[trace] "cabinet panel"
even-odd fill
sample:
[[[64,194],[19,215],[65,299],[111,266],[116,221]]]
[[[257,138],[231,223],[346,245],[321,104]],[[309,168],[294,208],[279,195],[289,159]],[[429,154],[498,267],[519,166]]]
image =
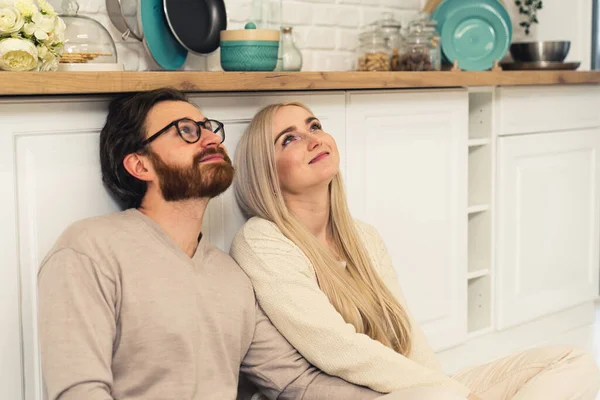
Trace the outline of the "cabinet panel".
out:
[[[498,323],[501,328],[513,325],[593,299],[598,294],[599,236],[600,222],[598,211],[600,199],[598,195],[599,173],[598,153],[600,149],[600,129],[541,134],[499,139],[498,171],[499,175],[498,202],[497,269]]]
[[[355,217],[375,226],[386,242],[411,309],[436,350],[460,343],[466,336],[466,216],[468,101],[466,90],[452,91],[436,91],[369,93],[353,93],[349,95],[347,149],[347,184],[351,209]]]

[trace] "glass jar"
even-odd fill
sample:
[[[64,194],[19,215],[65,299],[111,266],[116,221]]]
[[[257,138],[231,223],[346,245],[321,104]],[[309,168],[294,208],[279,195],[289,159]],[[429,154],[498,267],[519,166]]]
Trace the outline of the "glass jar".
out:
[[[378,22],[382,35],[384,36],[391,51],[391,70],[398,71],[399,57],[406,52],[406,42],[404,37],[402,34],[402,25],[400,21],[395,20],[391,12],[385,12],[381,14],[381,18]]]
[[[441,68],[441,52],[439,36],[436,29],[435,21],[422,19],[412,21],[408,28],[407,43],[406,52],[399,58],[399,71],[439,71]]]
[[[117,63],[117,53],[115,44],[110,34],[104,26],[94,19],[84,16],[78,15],[79,4],[74,0],[64,0],[62,3],[62,13],[60,16],[65,23],[66,27],[65,33],[64,48],[60,61],[61,64],[88,64],[109,63],[113,64]]]
[[[369,25],[359,36],[359,46],[357,50],[357,67],[358,71],[390,71],[391,65],[390,59],[391,51],[387,41],[379,29],[377,25]]]
[[[282,53],[282,71],[300,71],[302,67],[303,60],[302,59],[302,55],[300,51],[296,46],[294,40],[292,32],[292,27],[286,26],[281,29],[282,34],[281,37],[280,45]]]

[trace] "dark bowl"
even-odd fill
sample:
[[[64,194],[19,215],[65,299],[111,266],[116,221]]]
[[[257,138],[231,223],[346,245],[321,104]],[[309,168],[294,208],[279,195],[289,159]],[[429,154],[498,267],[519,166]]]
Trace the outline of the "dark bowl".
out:
[[[515,62],[533,62],[544,61],[563,62],[567,56],[570,49],[571,41],[539,41],[537,42],[523,42],[513,43],[510,48],[510,52],[512,57]]]

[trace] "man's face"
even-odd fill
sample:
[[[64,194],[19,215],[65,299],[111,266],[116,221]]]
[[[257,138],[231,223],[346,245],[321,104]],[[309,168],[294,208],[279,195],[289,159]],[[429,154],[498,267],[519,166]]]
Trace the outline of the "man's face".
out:
[[[222,137],[206,129],[200,129],[200,139],[194,143],[189,143],[183,140],[176,127],[173,126],[150,143],[148,157],[152,164],[160,191],[165,201],[177,201],[201,198],[213,198],[224,192],[232,183],[234,172],[233,166],[225,148],[220,143]],[[207,119],[194,105],[181,101],[166,101],[157,104],[150,111],[146,120],[146,138],[151,136],[172,122],[183,118],[187,118],[193,121],[203,121]]]

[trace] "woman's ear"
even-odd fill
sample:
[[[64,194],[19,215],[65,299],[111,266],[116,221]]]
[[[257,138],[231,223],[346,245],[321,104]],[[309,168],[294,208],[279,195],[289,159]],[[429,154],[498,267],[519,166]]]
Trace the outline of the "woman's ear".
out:
[[[150,162],[148,158],[141,155],[137,153],[131,153],[126,156],[123,161],[123,165],[127,172],[137,179],[144,181],[149,181],[153,180],[154,172],[150,166]]]

